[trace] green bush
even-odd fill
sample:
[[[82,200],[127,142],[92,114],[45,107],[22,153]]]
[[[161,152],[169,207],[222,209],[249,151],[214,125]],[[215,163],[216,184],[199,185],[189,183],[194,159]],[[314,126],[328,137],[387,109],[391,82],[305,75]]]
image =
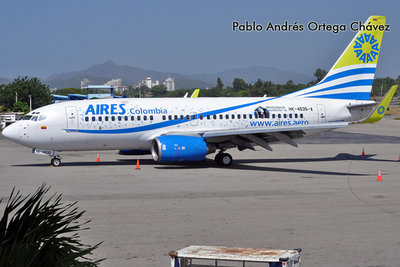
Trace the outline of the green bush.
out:
[[[76,202],[69,204],[65,204],[61,203],[61,195],[53,195],[45,201],[43,197],[51,189],[44,184],[32,195],[28,195],[24,197],[13,189],[6,205],[2,219],[0,221],[0,266],[97,266],[101,260],[94,261],[86,257],[95,249],[100,245],[100,243],[94,246],[83,245],[79,238],[78,231],[89,229],[81,227],[90,222],[78,223],[78,219],[82,216],[85,211],[78,212]]]

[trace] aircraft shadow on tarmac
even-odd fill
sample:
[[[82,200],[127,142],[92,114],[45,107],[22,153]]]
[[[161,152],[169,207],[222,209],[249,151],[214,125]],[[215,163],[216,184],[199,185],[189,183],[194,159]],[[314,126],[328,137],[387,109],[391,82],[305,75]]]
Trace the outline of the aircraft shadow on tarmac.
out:
[[[296,158],[250,159],[235,159],[233,163],[229,168],[232,169],[244,170],[263,171],[294,173],[316,174],[323,175],[340,175],[363,176],[367,176],[367,174],[357,173],[338,172],[303,169],[298,169],[284,168],[265,166],[255,165],[253,164],[266,163],[296,163],[342,161],[352,161],[391,162],[398,162],[394,160],[376,159],[372,158],[377,154],[368,154],[364,156],[360,155],[354,155],[346,153],[340,153],[333,157],[317,158]],[[191,169],[214,168],[223,168],[216,165],[212,159],[207,159],[202,162],[196,163],[183,163],[163,164],[161,165],[155,162],[151,159],[140,159],[140,165],[147,166],[153,166],[157,169]],[[118,159],[115,161],[87,162],[63,162],[61,168],[66,167],[91,166],[119,166],[123,165],[135,167],[136,165],[136,159]],[[46,163],[40,163],[38,164],[30,164],[10,165],[14,167],[44,167],[50,165]]]

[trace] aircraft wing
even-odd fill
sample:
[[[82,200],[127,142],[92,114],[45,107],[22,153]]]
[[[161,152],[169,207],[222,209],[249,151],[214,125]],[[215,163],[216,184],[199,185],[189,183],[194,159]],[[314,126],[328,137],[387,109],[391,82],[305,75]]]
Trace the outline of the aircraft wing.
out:
[[[258,145],[268,150],[272,151],[270,143],[278,142],[280,141],[288,144],[297,147],[297,143],[293,139],[303,137],[306,131],[324,129],[329,129],[340,128],[348,126],[348,122],[335,122],[333,123],[325,123],[321,125],[307,125],[287,127],[254,128],[238,129],[208,130],[192,132],[184,131],[186,132],[170,132],[162,134],[164,135],[174,135],[197,136],[205,138],[207,143],[216,143],[221,148],[227,149],[236,147],[240,150],[248,149],[255,150],[253,144]]]
[[[327,129],[339,128],[348,126],[348,122],[336,122],[332,123],[326,123],[318,125],[312,125],[290,126],[281,127],[265,128],[256,128],[234,129],[212,130],[206,130],[202,132],[198,132],[199,135],[205,138],[228,135],[254,134],[261,133],[269,133],[282,132],[293,131],[306,130]]]

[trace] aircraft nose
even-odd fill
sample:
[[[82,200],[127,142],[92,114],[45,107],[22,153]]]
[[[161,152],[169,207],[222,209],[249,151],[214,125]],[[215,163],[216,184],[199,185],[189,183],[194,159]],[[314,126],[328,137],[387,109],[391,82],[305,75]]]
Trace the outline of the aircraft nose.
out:
[[[3,129],[2,134],[4,137],[8,139],[13,141],[17,141],[19,136],[18,133],[18,127],[15,126],[17,125],[12,124]]]

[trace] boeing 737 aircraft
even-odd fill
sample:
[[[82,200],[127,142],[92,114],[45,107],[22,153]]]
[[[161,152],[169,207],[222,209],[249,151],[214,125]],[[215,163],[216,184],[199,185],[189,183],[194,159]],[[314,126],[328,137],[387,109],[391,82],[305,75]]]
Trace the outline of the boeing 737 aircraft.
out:
[[[369,100],[376,67],[381,48],[383,32],[386,19],[384,16],[371,16],[349,44],[323,80],[314,86],[279,97],[241,98],[165,98],[129,99],[106,99],[71,101],[53,104],[33,110],[21,120],[4,129],[3,134],[6,138],[33,149],[34,153],[52,156],[51,164],[58,167],[61,163],[59,151],[108,150],[133,150],[140,154],[151,153],[156,162],[194,162],[204,160],[207,154],[216,152],[215,161],[219,166],[229,166],[232,162],[232,157],[224,151],[235,147],[240,150],[253,149],[257,145],[272,151],[271,143],[283,142],[296,147],[295,139],[361,122],[374,122],[382,118],[398,86],[392,87],[380,103]]]

